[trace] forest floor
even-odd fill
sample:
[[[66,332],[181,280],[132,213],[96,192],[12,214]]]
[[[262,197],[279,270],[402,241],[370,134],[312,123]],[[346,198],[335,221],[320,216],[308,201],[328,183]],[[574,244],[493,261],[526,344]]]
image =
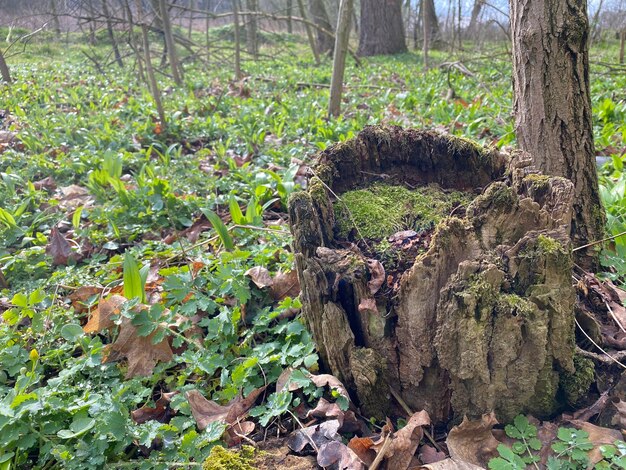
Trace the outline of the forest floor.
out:
[[[350,138],[368,124],[391,124],[436,129],[499,147],[514,145],[511,97],[511,61],[505,45],[489,45],[474,53],[434,52],[433,68],[425,70],[418,54],[362,59],[361,67],[349,60],[341,118],[326,119],[331,66],[328,57],[316,68],[299,38],[278,36],[264,46],[264,59],[244,62],[245,79],[235,82],[229,62],[213,67],[192,63],[185,65],[185,85],[177,88],[166,76],[159,76],[167,122],[158,122],[151,94],[132,68],[109,67],[103,75],[80,53],[85,49],[78,37],[65,42],[35,41],[9,62],[15,83],[0,86],[0,444],[0,468],[171,468],[200,465],[211,452],[244,468],[314,468],[315,459],[286,455],[284,436],[309,425],[308,433],[292,435],[289,447],[314,456],[327,443],[321,463],[353,455],[336,450],[338,419],[352,421],[372,462],[390,435],[404,438],[425,464],[446,457],[445,430],[431,429],[422,418],[381,423],[357,420],[340,383],[318,372],[316,349],[298,314],[300,307],[285,207],[290,194],[305,182],[304,174],[316,151]],[[608,231],[614,235],[626,230],[626,178],[622,173],[626,149],[626,72],[615,64],[615,43],[592,48],[592,93],[596,147],[608,162],[601,170],[601,190],[608,214]],[[614,468],[624,468],[626,449],[622,443],[600,450],[592,432],[519,418],[500,436],[510,447],[494,448],[491,417],[460,429],[461,437],[483,432],[491,452],[501,456],[493,468],[523,468],[535,459],[555,457],[552,468],[573,468],[590,458]],[[626,273],[626,235],[609,242],[602,253],[605,275],[620,285]],[[265,446],[267,453],[254,457],[218,453],[239,443]],[[549,429],[557,448],[538,456],[545,443],[536,442]]]

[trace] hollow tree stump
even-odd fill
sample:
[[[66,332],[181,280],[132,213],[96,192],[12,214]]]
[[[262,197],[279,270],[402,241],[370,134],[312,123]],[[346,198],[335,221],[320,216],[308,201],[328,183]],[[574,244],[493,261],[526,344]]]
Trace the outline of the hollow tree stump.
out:
[[[571,246],[568,238],[574,188],[567,179],[540,175],[532,169],[527,153],[510,155],[483,148],[470,141],[430,131],[369,126],[355,138],[321,152],[306,191],[293,194],[289,208],[298,276],[302,287],[303,314],[317,344],[322,366],[341,379],[365,414],[382,418],[398,408],[391,389],[413,410],[426,409],[434,422],[442,423],[466,415],[474,417],[493,410],[500,420],[507,420],[524,411],[543,418],[560,408],[562,378],[573,373],[574,330]],[[381,203],[383,219],[397,217],[381,228],[395,233],[381,235],[362,221],[378,217],[346,206],[348,201],[361,194],[369,205]],[[437,206],[449,211],[429,225],[422,216]],[[414,192],[430,197],[420,209]],[[410,200],[409,220],[403,211]],[[456,201],[450,206],[440,205],[450,199]]]

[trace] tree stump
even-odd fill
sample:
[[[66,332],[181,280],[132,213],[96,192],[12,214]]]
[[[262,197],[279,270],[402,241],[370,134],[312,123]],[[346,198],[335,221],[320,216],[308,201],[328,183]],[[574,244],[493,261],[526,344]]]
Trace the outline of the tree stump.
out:
[[[414,411],[425,409],[437,424],[494,411],[499,420],[507,420],[524,411],[543,418],[557,412],[564,401],[564,383],[574,375],[574,292],[571,279],[572,253],[569,237],[574,186],[566,178],[542,176],[531,168],[529,156],[521,151],[512,155],[481,147],[468,140],[431,131],[376,126],[367,128],[355,138],[321,151],[306,190],[293,194],[289,206],[297,270],[302,289],[303,314],[317,344],[322,366],[341,380],[365,415],[385,418],[398,410],[399,399]]]

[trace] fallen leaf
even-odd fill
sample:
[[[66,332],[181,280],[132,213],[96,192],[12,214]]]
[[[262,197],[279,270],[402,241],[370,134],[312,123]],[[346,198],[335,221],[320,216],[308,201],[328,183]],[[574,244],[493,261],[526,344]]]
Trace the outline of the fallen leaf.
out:
[[[59,207],[62,209],[69,209],[73,210],[80,206],[88,206],[93,202],[93,198],[89,195],[89,191],[85,188],[77,185],[70,185],[70,186],[58,188],[62,196],[59,200]]]
[[[470,421],[465,417],[460,425],[453,427],[449,433],[446,442],[450,455],[453,460],[466,462],[486,468],[489,460],[499,455],[496,449],[499,443],[492,434],[492,428],[497,422],[494,412],[483,415],[480,421]]]
[[[144,406],[131,412],[131,416],[134,422],[138,424],[144,423],[148,421],[155,420],[163,423],[166,422],[172,413],[169,404],[172,397],[179,392],[162,393],[161,396],[155,403],[155,407]]]
[[[119,314],[121,306],[128,300],[124,297],[119,295],[112,295],[110,298],[101,300],[89,319],[83,328],[84,333],[91,333],[98,332],[104,329],[110,328],[114,326],[114,321],[110,318],[114,315]]]
[[[603,458],[600,448],[603,445],[611,445],[616,441],[624,441],[620,431],[613,429],[597,426],[585,421],[577,420],[570,420],[569,422],[576,428],[587,432],[589,435],[588,439],[593,444],[594,448],[587,453],[592,468],[596,463],[600,462]]]
[[[293,270],[286,273],[279,273],[275,275],[270,290],[270,294],[275,301],[281,301],[288,297],[296,298],[300,292],[300,286],[296,271]]]
[[[430,464],[441,461],[446,459],[447,456],[446,453],[438,450],[434,447],[427,444],[425,444],[420,447],[420,450],[418,456],[419,460],[424,464]]]
[[[608,391],[602,393],[598,399],[593,404],[588,407],[575,411],[569,419],[575,419],[579,420],[586,421],[590,420],[593,416],[597,415],[603,412],[609,402],[610,398]]]
[[[380,261],[373,259],[367,259],[367,264],[370,274],[370,279],[368,283],[368,288],[371,295],[376,294],[381,287],[385,282],[386,277],[384,268]]]
[[[58,187],[53,177],[49,176],[41,180],[34,182],[33,185],[35,189],[40,190],[44,189],[49,190],[54,190]]]
[[[371,297],[369,297],[361,300],[358,306],[358,310],[360,314],[373,313],[375,313],[374,314],[378,312],[375,299]]]
[[[307,413],[307,417],[311,416],[317,418],[328,418],[337,419],[342,425],[344,412],[342,411],[336,403],[332,403],[328,401],[322,397],[319,400],[315,408],[311,410]]]
[[[256,266],[246,271],[244,274],[250,278],[257,287],[261,289],[272,286],[274,281],[271,276],[268,270],[264,267]]]
[[[422,426],[430,425],[430,418],[427,412],[422,410],[413,414],[405,426],[394,434],[388,453],[387,468],[392,469],[404,470],[408,468],[423,435]]]
[[[75,312],[75,313],[80,314],[85,312],[89,310],[88,306],[86,303],[89,299],[97,295],[101,295],[103,289],[99,287],[93,286],[81,286],[72,292],[68,297]]]
[[[327,386],[337,391],[343,396],[350,401],[350,398],[346,388],[339,379],[332,375],[328,374],[321,374],[317,375],[311,374],[310,373],[309,378],[317,387],[323,387]]]
[[[355,436],[349,441],[348,446],[360,459],[363,462],[369,467],[374,461],[376,457],[376,453],[373,447],[375,443],[371,437],[357,437]]]
[[[72,252],[71,245],[63,235],[59,231],[57,227],[52,227],[49,243],[46,246],[46,253],[52,257],[52,264],[56,266],[68,264],[69,259],[76,259],[76,254]]]
[[[285,368],[277,380],[276,385],[276,392],[281,392],[285,387],[289,381],[290,377],[294,370],[292,367]],[[292,392],[297,390],[301,387],[295,383],[289,383],[288,391]]]
[[[341,436],[337,433],[341,423],[336,420],[330,420],[320,424],[307,427],[294,431],[288,440],[287,444],[293,451],[298,453],[303,451],[308,446],[317,450],[323,445],[335,441],[341,441]]]
[[[426,469],[435,470],[482,470],[487,467],[481,467],[465,461],[448,458],[440,461],[424,465],[420,468]]]
[[[332,466],[340,470],[365,470],[365,465],[354,452],[341,442],[337,441],[333,441],[321,446],[317,455],[317,461],[318,465],[324,468]]]
[[[626,402],[620,400],[612,405],[617,409],[617,414],[614,416],[611,424],[618,425],[622,429],[626,429]]]
[[[207,400],[198,390],[192,390],[187,392],[186,397],[190,405],[193,417],[196,421],[199,430],[203,430],[211,423],[217,421],[221,421],[227,424],[232,424],[241,419],[254,404],[259,396],[264,391],[266,387],[262,387],[252,391],[246,398],[238,397],[234,399],[227,405],[220,405],[211,400]]]
[[[125,358],[128,363],[126,379],[139,376],[148,376],[152,374],[154,368],[158,362],[168,362],[172,359],[173,355],[168,339],[164,338],[156,344],[153,343],[153,339],[158,332],[158,329],[147,336],[139,336],[137,329],[132,323],[131,319],[124,317],[120,326],[120,330],[117,338],[115,342],[107,347],[107,354],[103,362],[110,362],[115,361],[121,358]]]
[[[225,435],[225,439],[228,446],[231,447],[239,445],[244,439],[247,436],[253,432],[256,426],[254,422],[250,421],[243,421],[241,422],[237,422],[229,426],[226,431]]]

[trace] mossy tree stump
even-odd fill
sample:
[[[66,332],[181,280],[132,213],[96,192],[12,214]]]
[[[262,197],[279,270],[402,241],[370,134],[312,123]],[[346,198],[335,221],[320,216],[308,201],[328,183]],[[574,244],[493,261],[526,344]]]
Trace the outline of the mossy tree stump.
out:
[[[569,237],[573,192],[572,184],[567,179],[543,176],[533,171],[527,154],[508,155],[483,148],[470,141],[430,131],[369,126],[355,138],[321,152],[306,191],[293,194],[289,207],[297,269],[302,289],[303,314],[317,344],[323,367],[343,381],[365,414],[382,418],[398,408],[391,389],[413,410],[427,409],[434,422],[442,423],[466,415],[474,417],[493,410],[499,419],[508,420],[523,411],[546,417],[559,409],[564,401],[564,385],[574,371],[574,293],[571,282],[572,257]],[[392,221],[373,227],[367,225],[378,216],[367,207],[379,204]],[[364,205],[346,203],[365,190]]]

